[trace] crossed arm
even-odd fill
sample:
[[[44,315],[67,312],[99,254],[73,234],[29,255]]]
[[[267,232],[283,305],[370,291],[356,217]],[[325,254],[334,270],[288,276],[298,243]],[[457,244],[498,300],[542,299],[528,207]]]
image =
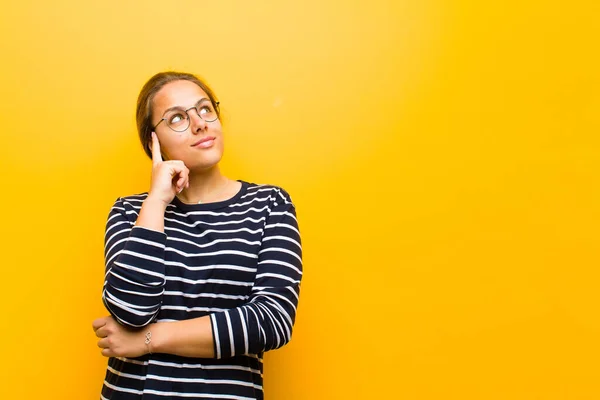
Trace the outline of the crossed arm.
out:
[[[93,321],[93,328],[99,340],[98,345],[106,357],[135,357],[152,352],[204,358],[222,358],[242,354],[256,354],[283,346],[290,340],[297,307],[302,269],[300,240],[294,207],[287,197],[279,193],[279,202],[268,217],[260,252],[255,282],[248,302],[239,307],[188,320],[152,323],[160,309],[164,284],[164,249],[166,241],[163,204],[149,200],[144,201],[134,228],[129,228],[124,208],[118,201],[110,212],[106,235],[106,273],[103,301],[112,315]],[[138,258],[135,254],[144,254],[145,258]]]

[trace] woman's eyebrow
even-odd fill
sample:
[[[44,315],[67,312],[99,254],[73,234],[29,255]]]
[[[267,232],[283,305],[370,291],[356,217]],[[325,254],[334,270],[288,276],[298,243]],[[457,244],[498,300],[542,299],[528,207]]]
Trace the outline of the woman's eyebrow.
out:
[[[172,106],[164,111],[163,114],[163,115],[169,112],[169,111],[178,110],[185,110],[185,108],[180,106]],[[196,106],[201,103],[205,101],[209,101],[209,99],[205,98],[201,98],[200,100],[196,102],[194,106]]]

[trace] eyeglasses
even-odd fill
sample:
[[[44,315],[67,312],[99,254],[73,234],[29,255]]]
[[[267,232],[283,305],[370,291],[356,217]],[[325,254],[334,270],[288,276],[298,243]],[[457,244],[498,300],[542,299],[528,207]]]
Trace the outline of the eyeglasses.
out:
[[[168,110],[163,114],[163,118],[152,128],[155,129],[161,122],[165,121],[165,122],[169,128],[176,132],[184,132],[190,125],[190,117],[188,113],[190,110],[195,109],[198,116],[206,122],[214,122],[218,117],[218,113],[210,100],[206,99],[201,99],[195,106],[188,108],[190,109],[175,108]],[[215,106],[218,107],[219,102],[215,102]]]

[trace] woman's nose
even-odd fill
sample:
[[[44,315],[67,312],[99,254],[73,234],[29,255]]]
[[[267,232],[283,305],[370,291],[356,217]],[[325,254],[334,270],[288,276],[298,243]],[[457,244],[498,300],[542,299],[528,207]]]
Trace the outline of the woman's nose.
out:
[[[207,126],[207,122],[198,115],[198,113],[193,110],[189,110],[191,111],[188,113],[190,120],[190,126],[193,133],[197,133],[202,131],[205,130],[206,126]]]

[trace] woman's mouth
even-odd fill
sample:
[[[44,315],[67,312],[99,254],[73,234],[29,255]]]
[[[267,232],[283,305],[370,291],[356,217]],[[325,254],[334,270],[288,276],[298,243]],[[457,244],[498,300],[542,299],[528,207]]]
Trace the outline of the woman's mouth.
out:
[[[204,138],[197,141],[191,145],[192,147],[201,148],[208,148],[212,147],[216,138],[217,137],[211,136],[209,136]]]

